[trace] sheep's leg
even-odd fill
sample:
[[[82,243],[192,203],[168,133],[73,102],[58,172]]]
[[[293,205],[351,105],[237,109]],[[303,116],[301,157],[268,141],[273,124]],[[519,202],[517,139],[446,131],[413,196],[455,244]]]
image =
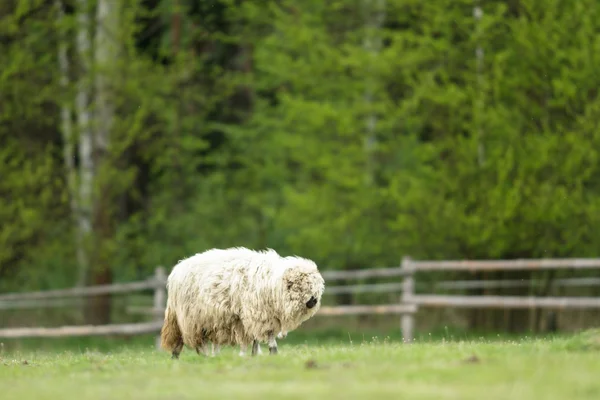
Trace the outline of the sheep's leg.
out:
[[[197,346],[195,349],[198,355],[202,355],[208,357],[209,354],[208,353],[207,345],[205,344],[200,345],[202,346]]]
[[[240,344],[240,349],[239,356],[244,357],[246,353],[248,348],[248,344],[244,343],[242,344]]]
[[[220,351],[220,345],[216,345],[213,343],[211,343],[211,354],[212,356],[216,356]]]
[[[172,351],[172,359],[178,359],[180,354],[182,350],[184,345],[183,340],[179,340],[175,346]]]
[[[260,348],[258,340],[253,340],[252,349],[252,356],[256,356],[257,355]]]
[[[277,344],[275,336],[275,334],[271,332],[272,333],[269,333],[268,341],[269,349],[269,353],[272,355],[276,355],[278,352]]]
[[[195,349],[198,355],[202,355],[201,354],[208,357],[209,355],[207,344],[208,343],[204,342],[199,346],[196,346]],[[212,347],[212,342],[211,345]]]

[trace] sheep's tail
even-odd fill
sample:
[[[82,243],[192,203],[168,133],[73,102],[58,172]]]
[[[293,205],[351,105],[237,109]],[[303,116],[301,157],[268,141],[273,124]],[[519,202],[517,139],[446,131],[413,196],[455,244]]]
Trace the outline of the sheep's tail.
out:
[[[161,331],[161,347],[166,350],[173,351],[177,349],[181,345],[182,341],[182,334],[179,326],[177,320],[175,313],[168,304],[165,312],[165,316],[163,325]]]

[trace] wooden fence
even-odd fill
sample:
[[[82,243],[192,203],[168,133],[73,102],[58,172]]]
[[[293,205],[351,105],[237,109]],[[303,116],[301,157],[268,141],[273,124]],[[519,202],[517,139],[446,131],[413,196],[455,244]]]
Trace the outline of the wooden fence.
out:
[[[553,309],[600,309],[600,298],[594,297],[545,297],[523,296],[503,296],[475,295],[471,296],[453,295],[417,294],[415,290],[415,277],[417,273],[438,271],[469,272],[513,271],[517,270],[526,271],[555,270],[561,269],[578,270],[600,269],[600,259],[534,259],[500,260],[428,261],[417,261],[405,256],[402,263],[402,268],[405,273],[402,300],[404,304],[412,304],[418,307],[431,307],[524,309],[546,308]],[[523,287],[523,281],[495,281],[474,280],[470,281],[439,282],[435,285],[439,288],[452,289],[460,289],[506,287]],[[596,278],[559,279],[553,282],[553,286],[597,286],[600,280]],[[403,332],[408,332],[406,340],[412,340],[412,333],[414,325],[414,314],[405,314],[402,320],[402,326]]]
[[[400,295],[400,301],[395,304],[322,306],[317,316],[326,316],[388,314],[400,315],[400,325],[404,341],[411,342],[414,336],[415,315],[420,307],[490,308],[511,308],[600,309],[600,297],[535,297],[513,296],[480,296],[417,294],[416,288],[428,286],[416,283],[417,274],[438,271],[452,271],[459,272],[559,269],[583,270],[588,269],[600,269],[600,259],[563,259],[456,261],[418,261],[405,257],[399,267],[343,271],[324,271],[323,275],[326,282],[326,294],[393,293]],[[146,314],[151,317],[151,321],[132,324],[119,324],[99,326],[68,326],[53,328],[10,328],[0,329],[0,338],[47,337],[105,335],[134,335],[160,332],[166,300],[166,274],[164,268],[158,267],[154,276],[144,281],[59,290],[25,293],[0,294],[0,310],[50,307],[68,304],[70,300],[92,296],[110,294],[127,294],[138,291],[154,290],[153,307],[129,307],[129,312]],[[533,282],[510,280],[453,280],[433,283],[432,289],[459,290],[478,288],[507,288],[530,287]],[[568,287],[581,286],[600,287],[600,277],[556,279],[551,285]],[[401,278],[398,282],[335,285],[335,282],[377,278]]]
[[[140,323],[128,324],[66,326],[49,328],[10,328],[0,329],[0,338],[50,337],[79,336],[124,335],[135,335],[159,332],[162,326],[162,318],[166,301],[166,275],[164,267],[157,267],[154,276],[144,281],[65,289],[35,292],[0,294],[0,309],[41,308],[64,305],[67,299],[79,298],[110,294],[128,294],[139,291],[150,290],[154,291],[153,309],[145,311],[153,316],[152,321]],[[156,337],[156,345],[159,346],[159,337]]]

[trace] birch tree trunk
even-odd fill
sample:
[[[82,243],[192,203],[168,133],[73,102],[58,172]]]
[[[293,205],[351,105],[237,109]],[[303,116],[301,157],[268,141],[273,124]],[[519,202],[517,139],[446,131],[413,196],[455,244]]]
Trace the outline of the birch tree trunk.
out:
[[[90,77],[91,71],[91,42],[90,38],[89,7],[88,0],[77,0],[77,47],[81,68],[76,99],[77,119],[79,135],[78,146],[79,162],[78,209],[77,218],[78,222],[79,248],[80,259],[78,278],[78,285],[82,286],[86,284],[90,266],[88,248],[92,227],[91,221],[93,205],[92,192],[94,176],[94,165],[92,157],[92,149],[93,133],[90,125],[91,117],[89,105],[91,93]]]

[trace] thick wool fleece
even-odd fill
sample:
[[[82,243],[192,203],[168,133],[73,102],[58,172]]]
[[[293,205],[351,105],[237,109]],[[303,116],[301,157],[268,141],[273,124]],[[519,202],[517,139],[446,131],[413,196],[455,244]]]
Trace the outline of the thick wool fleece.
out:
[[[166,349],[178,352],[183,344],[197,349],[202,348],[209,341],[218,345],[239,345],[246,348],[253,340],[266,342],[279,332],[290,332],[315,314],[319,309],[324,287],[324,281],[313,261],[299,257],[281,257],[274,250],[256,251],[243,248],[209,250],[180,261],[173,269],[168,278],[168,301],[162,333],[162,346]]]

